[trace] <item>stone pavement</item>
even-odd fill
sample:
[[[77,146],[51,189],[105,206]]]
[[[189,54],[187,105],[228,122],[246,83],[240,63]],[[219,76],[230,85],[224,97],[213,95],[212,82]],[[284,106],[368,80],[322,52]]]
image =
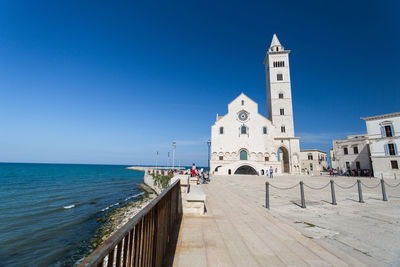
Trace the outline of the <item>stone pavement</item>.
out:
[[[174,266],[306,266],[364,266],[361,262],[347,255],[335,255],[312,240],[299,232],[282,220],[266,210],[258,200],[264,200],[260,193],[264,192],[266,177],[232,176],[228,177],[216,177],[208,184],[202,186],[207,196],[207,213],[203,216],[184,216],[178,237],[178,241],[173,262]]]

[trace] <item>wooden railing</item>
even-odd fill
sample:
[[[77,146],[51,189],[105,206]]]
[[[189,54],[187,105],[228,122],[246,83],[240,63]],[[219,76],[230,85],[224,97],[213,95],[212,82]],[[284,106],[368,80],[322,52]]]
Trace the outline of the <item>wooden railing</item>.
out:
[[[180,180],[178,179],[149,204],[129,222],[125,225],[108,239],[99,247],[79,264],[79,267],[88,266],[106,266],[110,267],[143,266],[162,266],[165,254],[167,253],[167,246],[171,243],[172,235],[177,228],[180,222],[182,213],[180,209],[181,205],[180,188]]]

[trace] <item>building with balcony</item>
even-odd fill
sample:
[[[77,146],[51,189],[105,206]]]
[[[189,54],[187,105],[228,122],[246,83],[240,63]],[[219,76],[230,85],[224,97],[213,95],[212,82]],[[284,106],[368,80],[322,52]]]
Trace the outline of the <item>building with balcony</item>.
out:
[[[365,121],[367,130],[372,164],[375,177],[394,178],[395,176],[400,177],[399,164],[400,166],[400,157],[398,149],[400,146],[400,112],[394,113],[361,118]]]

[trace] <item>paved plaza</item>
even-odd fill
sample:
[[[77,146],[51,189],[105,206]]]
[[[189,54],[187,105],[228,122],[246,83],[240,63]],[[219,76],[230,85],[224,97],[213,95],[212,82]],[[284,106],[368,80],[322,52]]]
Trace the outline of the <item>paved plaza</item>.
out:
[[[207,212],[205,216],[184,216],[179,235],[173,266],[330,266],[387,266],[400,264],[400,212],[400,186],[394,188],[386,186],[388,202],[382,201],[381,186],[371,189],[363,186],[365,203],[358,203],[357,185],[349,189],[336,188],[337,206],[331,204],[330,185],[321,190],[315,190],[305,187],[306,209],[300,208],[300,193],[299,186],[289,190],[280,190],[270,187],[270,211],[265,210],[265,181],[269,181],[272,185],[283,188],[297,184],[301,179],[306,185],[316,188],[328,184],[331,177],[303,176],[278,176],[273,179],[257,176],[220,176],[212,179],[211,183],[202,186],[207,196]],[[334,177],[335,182],[342,187],[349,187],[356,182],[356,178]],[[379,183],[378,179],[363,178],[362,182],[371,188]],[[398,180],[387,180],[390,185],[398,185]]]

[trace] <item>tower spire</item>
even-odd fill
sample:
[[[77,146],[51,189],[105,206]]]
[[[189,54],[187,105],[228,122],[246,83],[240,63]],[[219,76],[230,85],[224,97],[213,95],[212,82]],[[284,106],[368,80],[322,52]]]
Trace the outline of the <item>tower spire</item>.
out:
[[[274,33],[271,43],[270,47],[278,46],[282,46],[278,38],[277,39],[277,35]]]
[[[284,49],[284,48],[281,44],[278,38],[277,39],[277,35],[274,33],[269,49],[269,51],[283,51]]]

